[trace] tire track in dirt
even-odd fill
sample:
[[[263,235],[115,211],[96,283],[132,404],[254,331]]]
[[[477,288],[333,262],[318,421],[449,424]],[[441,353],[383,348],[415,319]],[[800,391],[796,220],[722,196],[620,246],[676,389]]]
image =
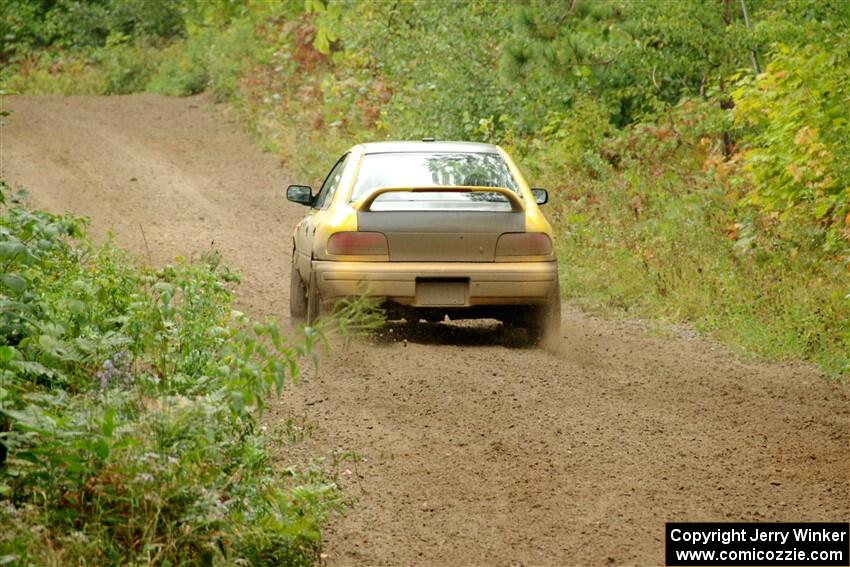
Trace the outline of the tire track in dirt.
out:
[[[325,537],[329,565],[479,565],[660,564],[663,560],[663,523],[670,520],[846,521],[850,515],[850,399],[847,386],[832,385],[806,364],[767,364],[734,357],[711,341],[654,336],[637,323],[604,321],[565,307],[563,339],[549,350],[518,348],[509,332],[487,327],[393,326],[380,337],[329,354],[269,414],[270,424],[294,415],[318,426],[305,448],[320,454],[352,450],[360,460],[340,463],[341,480],[358,502],[353,510],[332,522]],[[33,203],[58,212],[67,210],[91,216],[93,231],[101,237],[111,229],[119,243],[159,264],[177,255],[196,257],[214,245],[244,277],[236,302],[255,316],[285,317],[288,294],[289,234],[303,210],[282,200],[287,175],[272,156],[258,152],[220,108],[201,98],[172,99],[145,95],[121,97],[15,97],[5,103],[14,112],[1,132],[0,167],[7,181],[28,187]]]

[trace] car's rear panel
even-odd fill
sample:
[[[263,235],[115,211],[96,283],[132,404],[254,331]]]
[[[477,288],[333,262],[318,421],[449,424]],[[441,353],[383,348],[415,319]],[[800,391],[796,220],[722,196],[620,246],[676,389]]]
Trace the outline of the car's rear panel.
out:
[[[557,283],[557,270],[555,262],[353,262],[314,261],[313,266],[323,298],[331,303],[336,299],[364,294],[385,298],[402,305],[418,307],[461,307],[491,305],[517,305],[542,303],[550,296]]]
[[[370,211],[357,213],[358,230],[382,233],[386,236],[390,262],[495,262],[497,241],[503,233],[523,232],[525,228],[525,212],[449,211]]]

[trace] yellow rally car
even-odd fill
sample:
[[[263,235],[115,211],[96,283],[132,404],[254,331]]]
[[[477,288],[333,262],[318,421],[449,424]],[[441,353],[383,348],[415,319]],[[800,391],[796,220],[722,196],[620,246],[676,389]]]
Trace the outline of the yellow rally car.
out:
[[[364,294],[379,298],[391,319],[442,321],[447,314],[451,319],[492,318],[511,326],[525,327],[530,342],[537,342],[560,327],[560,305],[558,275],[551,228],[538,207],[549,200],[545,189],[530,189],[514,162],[500,147],[487,144],[425,140],[420,142],[384,142],[356,145],[338,159],[316,195],[307,185],[290,185],[287,190],[287,199],[311,208],[294,229],[290,302],[291,316],[311,322],[340,299]]]

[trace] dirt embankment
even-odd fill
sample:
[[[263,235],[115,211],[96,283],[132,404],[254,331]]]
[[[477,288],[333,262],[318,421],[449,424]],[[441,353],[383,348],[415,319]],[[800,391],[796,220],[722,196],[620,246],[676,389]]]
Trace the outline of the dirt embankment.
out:
[[[805,364],[780,365],[740,360],[709,341],[654,336],[635,323],[606,322],[565,307],[563,338],[550,350],[517,348],[510,335],[493,328],[397,327],[374,340],[329,355],[270,411],[270,423],[294,415],[317,427],[307,446],[321,455],[352,450],[360,459],[343,461],[341,478],[358,503],[346,517],[333,521],[325,537],[330,565],[477,565],[662,564],[665,521],[846,521],[850,516],[850,399],[847,387],[832,385]],[[149,96],[102,98],[9,98],[4,103],[14,112],[2,130],[1,173],[10,182],[27,186],[37,206],[89,215],[98,236],[112,229],[118,242],[157,264],[179,255],[194,257],[214,246],[244,275],[237,302],[254,315],[286,316],[290,230],[304,210],[283,200],[283,185],[290,179],[273,157],[259,152],[221,111],[201,98],[171,99]]]

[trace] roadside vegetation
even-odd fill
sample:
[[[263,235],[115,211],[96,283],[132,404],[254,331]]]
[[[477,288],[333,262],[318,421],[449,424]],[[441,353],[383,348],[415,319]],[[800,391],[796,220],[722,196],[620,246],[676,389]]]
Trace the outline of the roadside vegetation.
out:
[[[342,150],[359,140],[432,137],[496,142],[522,161],[532,183],[552,190],[549,213],[559,234],[562,290],[570,300],[608,314],[685,322],[740,349],[774,358],[812,360],[833,376],[850,373],[850,100],[850,4],[842,0],[761,0],[696,2],[564,1],[486,2],[229,1],[104,0],[100,2],[11,0],[0,11],[4,79],[9,90],[22,93],[113,94],[146,91],[180,96],[203,92],[230,104],[259,142],[308,181],[315,181]]]
[[[108,242],[95,246],[85,235],[85,219],[30,210],[0,181],[0,509],[0,565],[96,565],[187,564],[314,565],[321,549],[320,527],[328,515],[341,508],[344,500],[333,479],[317,464],[294,458],[271,466],[269,444],[286,460],[287,437],[281,432],[267,432],[260,422],[265,400],[298,378],[300,364],[311,359],[329,331],[350,331],[371,323],[363,304],[347,305],[336,319],[287,340],[272,321],[256,322],[231,308],[231,292],[238,279],[213,251],[197,263],[178,261],[157,270],[139,267],[128,255]]]

